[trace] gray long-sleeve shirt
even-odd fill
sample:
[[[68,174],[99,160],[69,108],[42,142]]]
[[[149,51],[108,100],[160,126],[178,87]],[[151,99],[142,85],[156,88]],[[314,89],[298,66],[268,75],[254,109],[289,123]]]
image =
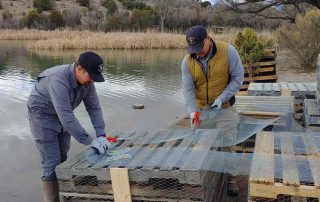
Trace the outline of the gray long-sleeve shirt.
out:
[[[73,63],[72,65],[61,65],[50,68],[41,73],[37,78],[37,81],[28,99],[29,119],[35,122],[42,128],[52,130],[59,132],[65,130],[75,138],[79,142],[86,145],[90,144],[93,139],[80,124],[72,111],[83,101],[97,135],[98,136],[105,134],[105,125],[97,94],[95,88],[94,84],[86,85],[79,85],[75,76],[75,67]],[[44,134],[41,134],[41,138],[50,140],[51,137],[46,137],[51,133],[46,133],[44,129]]]
[[[244,69],[239,55],[235,48],[231,45],[228,45],[228,52],[229,74],[231,79],[229,83],[222,93],[217,98],[221,99],[222,103],[229,101],[240,89],[243,82],[244,76]],[[188,111],[190,113],[197,111],[194,82],[191,74],[189,70],[188,63],[189,55],[187,54],[183,59],[181,68],[182,70],[182,77],[183,91]],[[198,60],[202,63],[202,67],[205,73],[207,73],[207,69],[208,59],[206,58],[201,58]],[[209,54],[212,55],[212,47]]]

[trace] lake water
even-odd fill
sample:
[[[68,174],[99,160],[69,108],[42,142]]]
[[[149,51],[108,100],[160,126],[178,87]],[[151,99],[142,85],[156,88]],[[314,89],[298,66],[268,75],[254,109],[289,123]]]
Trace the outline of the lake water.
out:
[[[110,50],[96,52],[103,57],[105,64],[104,75],[107,82],[95,84],[99,96],[107,131],[116,130],[143,130],[147,131],[166,128],[187,114],[182,92],[180,64],[187,50]],[[73,63],[82,51],[31,51],[26,48],[30,42],[20,41],[0,41],[0,140],[1,144],[0,151],[1,168],[0,173],[0,202],[25,201],[41,201],[42,193],[40,183],[41,172],[39,155],[32,140],[27,117],[26,102],[37,75],[44,70],[56,65]],[[94,135],[94,131],[91,125],[89,117],[82,105],[75,112],[76,116],[88,132]],[[84,147],[73,140],[69,157],[75,154]],[[140,111],[132,108],[132,104],[142,104],[146,107]]]

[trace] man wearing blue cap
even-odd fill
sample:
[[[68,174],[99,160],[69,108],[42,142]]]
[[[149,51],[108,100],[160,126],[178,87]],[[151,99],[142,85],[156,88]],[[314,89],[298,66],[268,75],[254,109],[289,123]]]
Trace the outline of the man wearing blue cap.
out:
[[[70,137],[72,136],[80,143],[86,145],[90,145],[96,150],[98,154],[103,154],[112,145],[106,139],[105,125],[94,82],[103,82],[104,78],[102,74],[103,68],[103,61],[101,57],[93,52],[83,52],[75,64],[55,66],[44,71],[37,77],[37,81],[28,99],[28,114],[30,127],[38,149],[40,153],[43,173],[42,178],[42,183],[44,194],[44,202],[51,202],[59,201],[58,183],[55,171],[55,167],[66,160],[70,145]],[[96,133],[97,139],[94,140],[84,129],[74,115],[73,110],[83,101]]]
[[[186,38],[188,45],[188,53],[184,58],[182,62],[182,79],[184,90],[184,95],[188,111],[190,113],[191,123],[191,127],[199,127],[194,121],[196,114],[207,112],[207,110],[215,110],[226,109],[221,113],[217,113],[217,116],[213,119],[216,127],[222,129],[225,139],[230,138],[229,142],[234,142],[237,131],[236,129],[238,120],[238,115],[234,108],[232,107],[235,101],[235,95],[239,90],[243,82],[244,74],[244,70],[238,53],[234,47],[223,42],[213,41],[213,39],[208,36],[206,29],[202,26],[195,26],[186,31]],[[227,181],[228,185],[228,194],[231,195],[236,196],[239,190],[236,184],[235,177],[229,176]],[[232,146],[227,147],[223,147],[223,151],[228,152],[236,152]]]

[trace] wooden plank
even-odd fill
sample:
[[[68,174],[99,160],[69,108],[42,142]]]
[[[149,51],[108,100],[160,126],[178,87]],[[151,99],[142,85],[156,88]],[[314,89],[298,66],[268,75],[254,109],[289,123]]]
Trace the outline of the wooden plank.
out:
[[[262,153],[267,153],[274,154],[274,136],[272,132],[264,132],[264,131],[257,134],[256,141],[255,152]]]
[[[111,168],[110,171],[111,176],[112,184],[114,199],[115,202],[131,202],[132,200],[131,196],[129,180],[128,169],[126,168]]]
[[[274,183],[274,137],[271,133],[265,132],[261,132],[257,134],[256,141],[255,151],[254,153],[251,171],[250,176],[250,182],[254,182],[270,184]]]
[[[281,183],[275,183],[271,185],[254,183],[250,183],[249,186],[249,196],[252,197],[274,198],[277,198],[277,195],[281,194],[288,195],[299,196],[316,198],[320,198],[320,190],[312,186],[308,186],[302,185],[298,187],[292,186],[286,186]]]
[[[254,64],[259,67],[256,69],[262,69],[266,68],[270,66],[274,66],[278,63],[275,61],[266,61],[262,62],[258,62]],[[245,65],[244,63],[243,67],[247,67],[246,63]]]
[[[301,134],[301,136],[304,142],[306,151],[308,153],[305,155],[310,155],[319,156],[320,158],[320,153],[318,149],[316,144],[315,139],[314,139],[312,134]]]
[[[284,115],[284,113],[280,112],[274,112],[258,111],[245,111],[237,110],[239,114],[240,113],[246,115],[252,115],[252,116],[256,115],[259,116],[257,115],[270,116],[274,116],[276,117]]]
[[[243,96],[248,95],[248,91],[238,91],[237,94],[238,95],[240,96],[245,95]]]
[[[243,89],[247,89],[249,86],[249,84],[244,84],[242,85],[241,86],[241,91]]]
[[[296,161],[294,155],[293,141],[290,135],[284,134],[285,133],[281,133],[280,137],[281,147],[282,167],[283,181],[284,185],[293,185],[295,186],[300,185],[298,171]]]
[[[255,73],[261,73],[270,72],[274,71],[274,67],[266,67],[262,68],[257,68],[255,71]],[[248,73],[248,71],[249,70],[245,69],[245,73]]]
[[[285,89],[281,90],[281,96],[291,96],[291,91],[289,90],[283,90]]]
[[[267,76],[258,76],[252,77],[252,81],[249,77],[245,77],[244,80],[244,82],[253,81],[264,81],[273,80],[277,80],[278,78],[278,76],[276,75],[269,75]]]
[[[312,175],[314,183],[315,188],[318,188],[320,192],[320,157],[312,156],[308,156],[308,159],[311,170]]]

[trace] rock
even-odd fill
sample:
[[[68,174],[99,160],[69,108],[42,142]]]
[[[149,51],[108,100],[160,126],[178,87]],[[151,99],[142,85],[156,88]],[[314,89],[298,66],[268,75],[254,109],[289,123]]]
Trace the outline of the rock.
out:
[[[134,104],[132,105],[133,109],[144,109],[144,105],[142,104]]]

